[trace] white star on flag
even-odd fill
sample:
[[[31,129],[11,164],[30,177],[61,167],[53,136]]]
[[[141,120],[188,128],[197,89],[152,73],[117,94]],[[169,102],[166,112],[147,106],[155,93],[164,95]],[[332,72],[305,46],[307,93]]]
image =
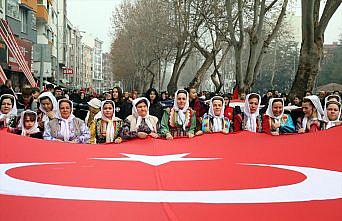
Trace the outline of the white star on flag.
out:
[[[156,156],[142,155],[134,154],[120,153],[120,154],[125,156],[128,158],[91,158],[97,160],[118,161],[135,161],[145,163],[154,166],[159,166],[170,162],[183,161],[198,161],[213,160],[217,160],[222,158],[183,158],[186,156],[190,154],[190,153],[177,154],[169,155]]]

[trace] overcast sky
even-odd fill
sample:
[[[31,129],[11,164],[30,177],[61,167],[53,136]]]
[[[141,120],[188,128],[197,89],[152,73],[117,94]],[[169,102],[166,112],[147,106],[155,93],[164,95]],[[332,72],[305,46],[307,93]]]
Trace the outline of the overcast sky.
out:
[[[104,41],[103,48],[105,52],[109,52],[111,40],[110,35],[110,21],[113,10],[122,0],[67,0],[68,17],[74,26],[78,26],[81,31],[85,31],[90,33]],[[325,43],[331,43],[338,40],[339,36],[342,32],[342,7],[341,5],[334,15],[329,24],[325,34]]]

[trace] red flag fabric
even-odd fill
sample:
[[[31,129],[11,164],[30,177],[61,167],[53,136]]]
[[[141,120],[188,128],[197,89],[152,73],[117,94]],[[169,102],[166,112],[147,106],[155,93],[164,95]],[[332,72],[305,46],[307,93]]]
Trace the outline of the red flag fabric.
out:
[[[220,134],[205,135],[191,139],[177,139],[170,141],[158,139],[134,140],[120,144],[98,145],[80,145],[38,140],[0,132],[0,220],[156,220],[160,221],[197,220],[232,220],[236,221],[265,220],[319,220],[342,221],[342,166],[341,161],[342,151],[340,138],[342,127],[316,133],[273,137],[265,134],[254,134],[247,132],[226,135]]]

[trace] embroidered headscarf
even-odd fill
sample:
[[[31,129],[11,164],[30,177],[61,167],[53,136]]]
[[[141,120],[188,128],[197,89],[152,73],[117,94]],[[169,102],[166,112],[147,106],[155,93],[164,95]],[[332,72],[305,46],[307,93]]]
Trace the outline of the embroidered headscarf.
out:
[[[144,97],[140,97],[142,98],[138,98],[134,100],[133,101],[132,114],[137,120],[136,127],[139,128],[143,119],[144,119],[146,123],[151,130],[152,131],[154,131],[153,125],[151,121],[150,120],[149,115],[149,111],[150,103],[148,99]],[[144,102],[144,100],[147,106],[147,113],[145,117],[143,117],[139,115],[136,107],[139,103]]]
[[[107,143],[112,142],[114,142],[115,136],[114,120],[115,121],[121,120],[120,119],[115,117],[115,105],[114,101],[110,100],[106,100],[102,102],[101,107],[101,119],[106,122],[107,122],[106,131],[106,141]],[[107,118],[104,114],[104,105],[107,104],[111,104],[113,107],[113,116],[110,118],[112,119]]]
[[[34,134],[41,131],[38,129],[37,113],[31,110],[26,110],[21,113],[21,116],[19,121],[18,128],[22,130],[21,136],[26,136],[28,134]],[[35,115],[35,122],[32,128],[26,129],[24,124],[25,118],[25,116],[27,113],[31,113]]]
[[[247,118],[246,125],[247,130],[251,131],[252,132],[257,132],[257,118],[259,115],[259,111],[261,100],[261,98],[259,94],[255,93],[251,93],[247,95],[245,100],[244,113]],[[249,99],[251,95],[256,95],[258,98],[258,106],[256,112],[252,114],[250,111],[249,100]]]
[[[283,98],[271,98],[269,101],[268,107],[266,113],[266,115],[270,117],[271,118],[276,119],[274,120],[279,121],[282,117],[284,113],[284,102]],[[275,116],[272,110],[273,103],[278,102],[280,101],[282,104],[282,108],[283,106],[281,114],[279,116]]]
[[[65,141],[69,141],[71,131],[70,130],[70,125],[73,120],[75,117],[73,114],[73,102],[67,99],[62,99],[58,101],[58,111],[57,116],[61,123],[61,135],[63,136],[64,140]],[[71,113],[67,120],[61,116],[60,108],[60,104],[62,103],[65,102],[69,103],[71,109]]]
[[[312,95],[304,97],[303,101],[306,100],[310,100],[312,104],[313,104],[316,109],[317,113],[317,116],[318,120],[323,120],[324,112],[322,107],[321,104],[319,97],[315,95]],[[306,130],[308,120],[309,120],[305,115],[302,122],[302,128]]]
[[[222,122],[224,118],[225,103],[223,97],[219,96],[214,96],[210,101],[210,107],[208,113],[208,114],[212,119],[213,117],[213,132],[219,132],[223,130],[223,124]],[[213,101],[218,100],[222,101],[222,108],[221,112],[219,116],[215,115],[214,111],[213,102]]]
[[[184,130],[186,130],[186,126],[188,125],[190,116],[187,120],[186,117],[186,112],[188,111],[189,107],[189,95],[187,91],[182,89],[181,90],[177,90],[175,94],[174,101],[173,109],[177,112],[177,121],[179,125],[182,125]],[[184,93],[186,96],[186,103],[183,109],[180,109],[178,106],[177,101],[177,97],[180,93]]]
[[[323,120],[327,123],[326,128],[327,129],[328,129],[335,126],[337,122],[341,121],[340,120],[341,114],[341,103],[337,101],[333,100],[332,100],[325,102],[324,115]],[[338,106],[339,110],[339,112],[336,120],[330,120],[327,113],[327,109],[330,104],[336,104]]]
[[[12,107],[10,111],[8,112],[10,113],[5,114],[1,112],[1,109],[0,112],[0,119],[4,119],[6,120],[6,124],[8,124],[11,117],[15,117],[17,116],[17,112],[16,99],[13,95],[9,94],[3,94],[2,96],[1,94],[0,100],[1,102],[5,99],[11,99],[12,105]],[[0,106],[1,105],[3,104],[0,104]]]
[[[56,118],[59,108],[57,100],[54,95],[50,92],[43,92],[38,98],[39,104],[40,102],[39,108],[44,114],[42,120],[46,125],[49,121],[49,117],[47,116],[47,112],[43,107],[43,105],[41,105],[41,99],[47,97],[49,98],[51,102],[53,107],[52,106],[52,111],[54,114]]]

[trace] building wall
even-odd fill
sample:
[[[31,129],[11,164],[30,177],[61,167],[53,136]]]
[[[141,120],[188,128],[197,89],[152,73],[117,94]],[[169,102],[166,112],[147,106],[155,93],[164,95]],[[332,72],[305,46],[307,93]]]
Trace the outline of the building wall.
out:
[[[25,60],[30,70],[32,71],[32,62],[33,45],[36,44],[37,40],[36,19],[35,15],[37,7],[37,2],[23,2],[23,4],[19,4],[22,0],[7,0],[6,4],[2,5],[2,17],[5,10],[6,14],[5,17],[15,37],[18,44],[19,48],[22,52]],[[3,67],[8,78],[12,80],[15,89],[18,90],[24,86],[29,84],[18,63],[14,56],[7,50],[8,56],[7,65]],[[3,4],[4,2],[0,0]]]
[[[111,57],[109,53],[105,53],[102,55],[103,61],[103,66],[102,64],[103,70],[103,75],[104,81],[103,79],[104,84],[103,86],[105,90],[107,90],[113,88],[114,78],[113,71],[112,73],[112,68]]]
[[[5,19],[6,5],[6,4],[5,0],[0,0],[0,17],[1,19]]]
[[[17,0],[7,0],[7,3],[6,18],[12,30],[15,35],[22,39],[25,39],[32,42],[32,43],[36,43],[37,39],[36,21],[35,14],[35,13],[32,8],[27,7],[23,6],[19,6],[19,1]]]
[[[93,77],[92,79],[93,71],[93,48],[92,48],[85,44],[82,44],[83,59],[82,66],[84,78],[84,86],[85,88],[94,87],[93,84]]]

